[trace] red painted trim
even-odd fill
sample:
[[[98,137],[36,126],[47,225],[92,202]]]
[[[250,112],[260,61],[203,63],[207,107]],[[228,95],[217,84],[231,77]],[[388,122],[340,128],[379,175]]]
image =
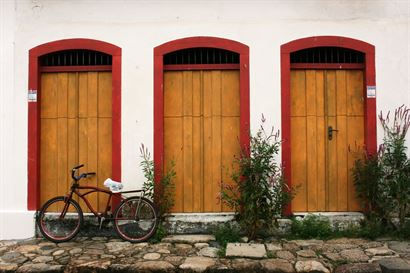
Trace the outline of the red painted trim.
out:
[[[186,65],[164,65],[164,71],[183,70],[239,70],[241,65],[237,64],[188,64]]]
[[[46,43],[33,48],[29,52],[29,84],[28,88],[32,90],[37,90],[37,102],[29,102],[28,105],[28,210],[36,210],[40,207],[39,200],[39,194],[40,146],[39,134],[40,132],[40,113],[39,109],[41,97],[40,74],[39,58],[43,55],[57,51],[73,49],[84,49],[97,51],[112,55],[113,59],[112,70],[112,175],[114,180],[121,181],[121,48],[109,43],[90,39],[65,39]]]
[[[96,66],[48,66],[40,67],[40,72],[74,72],[93,71],[111,71],[113,66],[109,65],[98,65]]]
[[[201,47],[218,48],[232,51],[240,54],[240,62],[239,66],[240,74],[240,144],[242,149],[249,152],[249,132],[250,128],[249,99],[249,47],[241,43],[227,39],[212,37],[189,37],[168,42],[154,48],[154,157],[155,179],[156,186],[158,189],[163,167],[164,148],[163,137],[164,132],[163,123],[163,109],[164,105],[163,90],[163,73],[164,69],[163,60],[163,56],[168,53],[178,50],[189,48]]]
[[[289,186],[292,186],[291,167],[291,147],[290,138],[291,134],[290,117],[290,72],[291,68],[290,61],[290,53],[300,50],[308,48],[328,46],[337,47],[341,47],[359,51],[365,54],[365,86],[375,86],[375,47],[368,43],[358,40],[344,37],[334,36],[319,36],[304,38],[292,41],[281,46],[281,79],[282,127],[282,164],[284,167],[284,174]],[[365,144],[368,153],[374,154],[377,150],[376,119],[376,98],[368,98],[365,96]],[[285,211],[286,214],[291,214],[291,205]],[[366,94],[366,87],[363,93]]]
[[[291,69],[364,69],[365,67],[366,66],[362,63],[291,63],[290,66]]]

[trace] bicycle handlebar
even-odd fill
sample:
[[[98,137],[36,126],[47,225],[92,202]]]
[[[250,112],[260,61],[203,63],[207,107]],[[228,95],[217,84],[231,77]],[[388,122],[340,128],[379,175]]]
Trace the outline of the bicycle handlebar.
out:
[[[75,174],[76,170],[84,166],[84,164],[80,164],[82,165],[77,166],[72,169],[71,174],[72,178],[76,181],[80,181],[79,180],[88,176],[96,175],[96,173],[94,172],[84,173],[78,176],[75,176]]]

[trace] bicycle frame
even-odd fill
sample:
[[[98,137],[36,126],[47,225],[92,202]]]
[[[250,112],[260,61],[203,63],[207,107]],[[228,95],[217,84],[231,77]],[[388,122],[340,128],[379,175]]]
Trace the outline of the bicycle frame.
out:
[[[100,188],[93,186],[81,186],[73,184],[70,191],[66,196],[67,200],[71,200],[73,198],[73,194],[75,194],[81,198],[90,210],[94,215],[94,216],[98,218],[102,218],[106,219],[106,216],[108,216],[108,211],[111,209],[110,204],[113,197],[123,200],[122,194],[143,192],[143,190],[137,190],[125,191],[114,193],[108,190]],[[99,192],[109,195],[107,202],[104,212],[100,213],[94,209],[86,197],[89,193],[90,194],[95,192]],[[65,206],[60,217],[63,218],[68,210],[69,202],[66,202]],[[86,192],[81,194],[80,190],[89,190]],[[140,200],[144,196],[139,194]],[[118,220],[114,218],[110,218],[110,220]],[[137,211],[139,208],[139,204],[138,202]]]

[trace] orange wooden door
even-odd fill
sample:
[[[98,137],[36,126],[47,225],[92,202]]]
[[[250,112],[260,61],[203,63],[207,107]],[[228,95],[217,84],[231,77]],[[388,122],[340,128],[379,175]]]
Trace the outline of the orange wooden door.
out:
[[[230,209],[218,200],[221,189],[221,182],[231,183],[230,178],[234,162],[234,157],[240,154],[239,138],[240,114],[239,71],[233,70],[205,70],[203,71],[168,71],[164,73],[164,158],[165,170],[173,160],[174,161],[176,174],[175,185],[175,204],[172,212],[213,212],[230,211]]]
[[[357,211],[361,209],[355,196],[355,192],[351,172],[355,159],[357,147],[364,147],[363,72],[359,70],[291,70],[291,168],[292,186],[297,187],[297,193],[292,203],[292,211],[297,212],[340,211]],[[329,127],[337,131],[332,131],[332,139],[329,139],[328,133]]]
[[[86,164],[79,172],[97,172],[96,176],[81,180],[80,185],[101,186],[104,180],[112,175],[112,114],[112,107],[111,103],[112,91],[111,72],[71,72],[67,73],[42,73],[41,78],[41,121],[40,152],[41,156],[40,163],[40,200],[42,204],[54,196],[64,195],[68,192],[71,181],[70,171],[73,166],[81,164]],[[94,193],[87,196],[94,209],[104,210],[107,202],[107,195]],[[89,211],[84,203],[79,202],[85,212]]]

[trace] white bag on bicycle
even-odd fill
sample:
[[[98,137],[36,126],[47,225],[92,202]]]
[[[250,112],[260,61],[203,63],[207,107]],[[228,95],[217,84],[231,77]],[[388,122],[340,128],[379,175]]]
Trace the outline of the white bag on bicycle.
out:
[[[111,192],[115,193],[120,192],[123,188],[123,184],[118,182],[113,181],[111,178],[107,178],[104,182],[104,186],[110,189]]]

